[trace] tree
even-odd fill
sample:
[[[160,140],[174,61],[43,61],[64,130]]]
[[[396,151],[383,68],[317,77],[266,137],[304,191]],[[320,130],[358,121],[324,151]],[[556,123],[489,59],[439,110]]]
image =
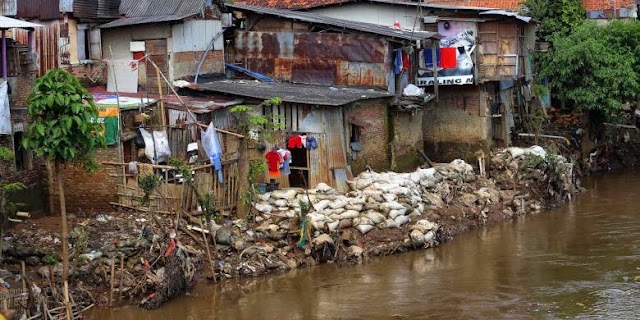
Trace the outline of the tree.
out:
[[[582,0],[526,0],[523,4],[523,8],[522,13],[531,16],[540,22],[539,33],[539,39],[548,42],[553,42],[553,37],[565,35],[570,33],[586,19],[586,11],[583,6]]]
[[[605,26],[598,26],[592,22],[586,22],[576,28],[574,32],[566,36],[554,37],[554,47],[548,59],[540,71],[540,75],[549,79],[551,88],[564,100],[573,104],[576,109],[586,111],[594,111],[608,117],[614,114],[627,102],[636,101],[640,96],[640,22],[612,22]]]
[[[84,166],[87,170],[94,170],[97,166],[94,159],[95,149],[104,145],[104,138],[99,134],[101,126],[98,122],[98,110],[92,98],[76,77],[61,69],[54,69],[46,72],[44,76],[37,79],[27,101],[29,114],[31,121],[27,128],[25,137],[22,142],[24,147],[34,151],[37,156],[42,157],[54,162],[60,205],[62,241],[63,281],[67,282],[69,269],[68,239],[69,235],[67,221],[63,179],[61,175],[60,166],[64,163],[72,163]]]

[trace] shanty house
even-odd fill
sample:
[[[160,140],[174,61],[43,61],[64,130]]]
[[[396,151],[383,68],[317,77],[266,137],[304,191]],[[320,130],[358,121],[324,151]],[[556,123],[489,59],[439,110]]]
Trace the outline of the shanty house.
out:
[[[222,21],[216,8],[202,0],[153,1],[149,0],[122,0],[120,7],[122,18],[100,26],[102,33],[102,44],[104,56],[110,61],[115,74],[119,76],[118,80],[119,92],[137,92],[139,87],[150,93],[158,93],[160,89],[167,94],[168,85],[163,76],[171,82],[175,80],[194,77],[196,73],[207,74],[224,73]],[[109,91],[115,91],[114,77],[109,76]],[[155,71],[152,62],[157,65],[161,74]]]
[[[274,147],[285,147],[293,136],[311,136],[318,141],[318,148],[289,148],[292,153],[291,174],[275,178],[281,187],[312,185],[323,182],[345,190],[348,178],[370,168],[376,171],[413,169],[419,162],[416,146],[420,147],[422,118],[419,108],[408,113],[399,109],[402,82],[408,82],[411,55],[420,47],[430,47],[438,41],[439,36],[434,32],[413,32],[305,13],[232,4],[227,4],[227,8],[235,11],[234,32],[227,52],[229,69],[256,76],[263,81],[251,79],[217,81],[197,84],[197,90],[246,99],[245,104],[256,106],[256,112],[266,115],[276,115],[284,121],[285,133],[267,144],[267,151]],[[278,106],[261,106],[262,101],[274,97],[282,98],[283,104]],[[407,58],[405,65],[398,65],[393,61],[404,51]]]

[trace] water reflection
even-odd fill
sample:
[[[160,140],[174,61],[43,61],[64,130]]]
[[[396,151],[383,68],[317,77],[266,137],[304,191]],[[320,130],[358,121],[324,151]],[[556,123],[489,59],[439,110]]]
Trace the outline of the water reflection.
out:
[[[637,221],[640,199],[633,190],[640,188],[639,174],[621,174],[590,180],[586,186],[589,190],[572,202],[545,214],[525,217],[458,237],[451,243],[436,249],[374,259],[365,265],[349,267],[326,265],[263,278],[236,280],[210,286],[200,285],[191,296],[183,297],[157,310],[149,312],[130,307],[117,310],[103,310],[92,315],[97,319],[387,319],[478,319],[635,318],[640,292],[640,277],[640,225]]]

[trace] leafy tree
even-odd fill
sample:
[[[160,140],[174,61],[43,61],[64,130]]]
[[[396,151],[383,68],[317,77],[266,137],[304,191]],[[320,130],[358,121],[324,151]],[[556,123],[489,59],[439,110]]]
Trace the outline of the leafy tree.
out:
[[[37,156],[44,157],[55,164],[55,172],[59,193],[61,219],[63,271],[63,282],[68,279],[69,256],[68,251],[68,231],[64,190],[64,185],[60,169],[61,164],[71,162],[82,165],[91,171],[97,167],[94,158],[95,149],[104,145],[104,138],[99,134],[101,127],[97,122],[98,110],[92,98],[76,77],[61,69],[48,70],[45,75],[36,80],[31,93],[28,98],[28,111],[31,121],[26,131],[26,135],[23,141],[23,146],[34,151]]]
[[[551,42],[553,41],[554,36],[559,36],[566,35],[570,33],[586,19],[586,11],[583,6],[582,0],[526,0],[523,4],[523,8],[522,13],[531,16],[540,22],[539,33],[539,40]]]
[[[613,115],[622,107],[625,102],[634,101],[640,97],[640,26],[640,22],[613,22],[605,26],[598,26],[590,21],[578,26],[570,35],[554,38],[554,48],[547,62],[542,66],[541,75],[549,78],[551,86],[562,99],[572,103],[579,110],[600,112],[607,116]]]

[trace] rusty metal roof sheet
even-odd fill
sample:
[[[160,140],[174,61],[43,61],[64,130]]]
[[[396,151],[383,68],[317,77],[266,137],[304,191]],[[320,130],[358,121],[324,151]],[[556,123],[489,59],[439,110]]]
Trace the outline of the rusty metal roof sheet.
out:
[[[178,21],[196,15],[194,14],[183,14],[181,15],[165,15],[161,16],[139,17],[134,17],[122,18],[102,25],[99,27],[105,29],[107,28],[111,28],[143,24],[152,23],[165,22]]]
[[[127,17],[139,17],[160,16],[196,14],[203,12],[205,5],[205,0],[122,0],[119,8],[121,14]]]
[[[259,99],[268,99],[274,97],[279,97],[285,102],[306,104],[313,105],[338,106],[362,100],[393,97],[389,92],[370,89],[342,88],[338,87],[305,85],[286,83],[268,83],[253,81],[234,81],[227,80],[223,81],[218,81],[202,84],[198,84],[196,89],[201,91],[216,92],[243,97],[249,97]]]
[[[345,20],[307,12],[303,12],[252,6],[235,4],[226,4],[227,7],[240,11],[249,11],[254,13],[274,16],[294,20],[333,27],[378,35],[394,39],[410,40],[414,41],[416,40],[437,39],[441,38],[437,32],[418,31],[412,31],[400,29],[396,29],[385,26],[367,23]]]
[[[489,8],[504,8],[494,0],[486,0],[480,5],[474,5],[478,1],[462,0],[434,0],[427,2],[420,2],[405,0],[244,0],[239,3],[249,5],[272,8],[289,9],[295,10],[302,9],[308,9],[327,6],[334,6],[348,3],[363,2],[374,2],[392,4],[415,6],[420,6],[428,8],[441,9],[464,10],[486,10]],[[504,1],[518,2],[521,0],[505,0]],[[492,6],[486,3],[494,4]]]

